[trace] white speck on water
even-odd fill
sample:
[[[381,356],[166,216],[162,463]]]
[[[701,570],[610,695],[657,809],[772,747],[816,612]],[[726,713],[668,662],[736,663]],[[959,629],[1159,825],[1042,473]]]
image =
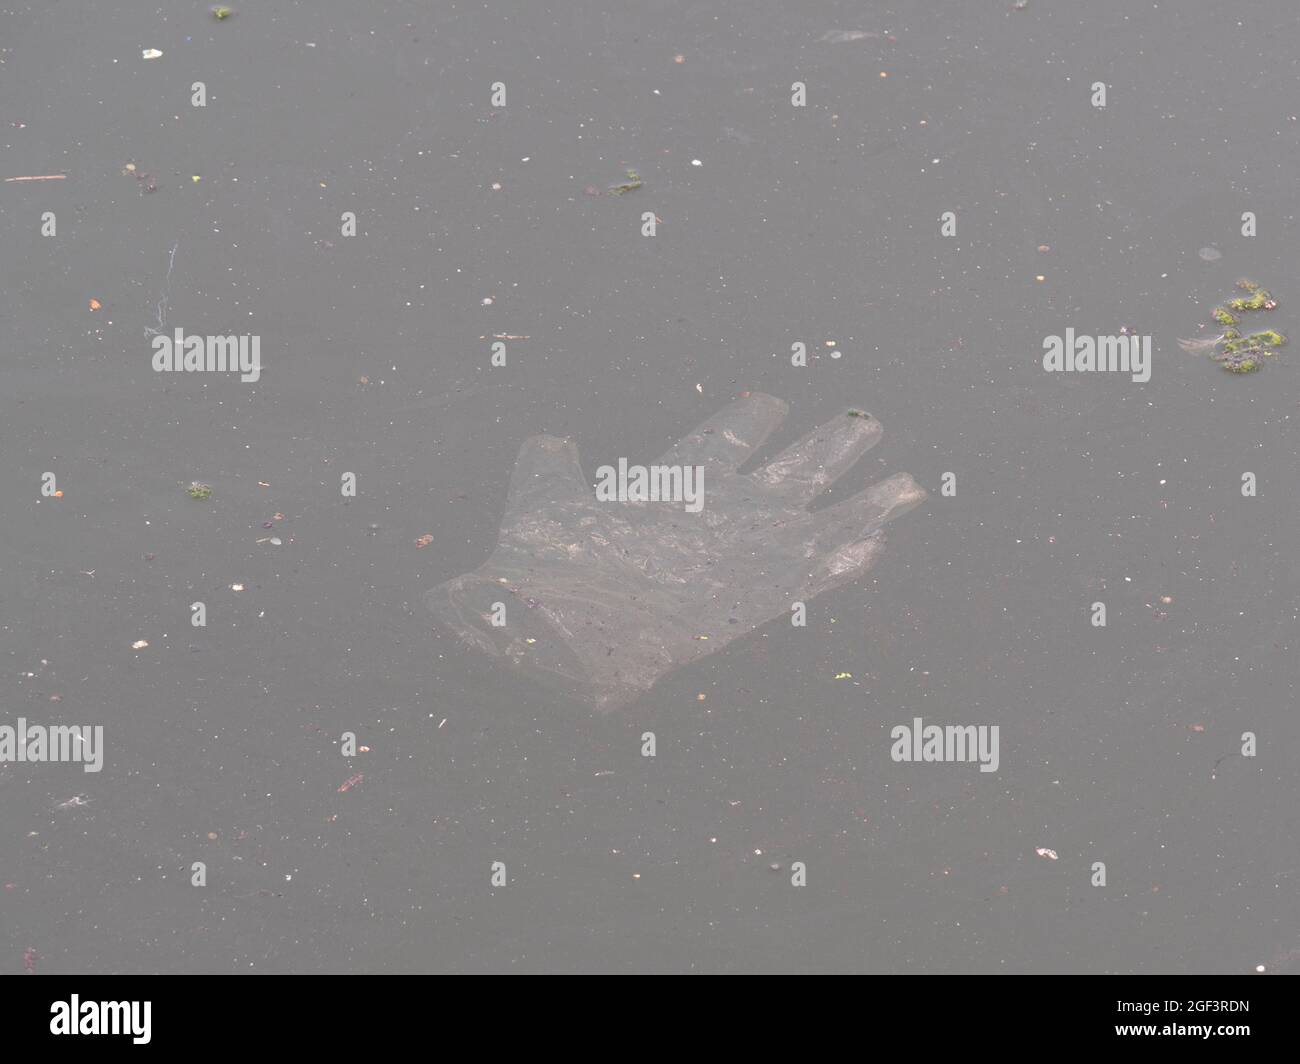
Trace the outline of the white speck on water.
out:
[[[1222,257],[1222,253],[1217,249],[1209,246],[1200,248],[1198,255],[1204,261],[1209,262],[1213,262],[1218,260]]]

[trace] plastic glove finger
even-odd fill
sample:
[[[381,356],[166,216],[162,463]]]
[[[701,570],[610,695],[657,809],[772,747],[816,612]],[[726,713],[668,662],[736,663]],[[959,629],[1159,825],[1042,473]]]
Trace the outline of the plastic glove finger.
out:
[[[728,405],[681,440],[657,460],[657,464],[672,466],[703,465],[716,475],[734,472],[766,439],[785,420],[789,404],[772,396],[761,393],[754,393]]]
[[[825,592],[857,579],[872,567],[883,552],[886,540],[882,532],[878,531],[869,536],[836,549],[822,558],[808,579],[806,592],[807,598],[813,598]]]
[[[900,473],[877,483],[841,503],[810,515],[816,554],[828,554],[837,551],[844,544],[863,539],[890,521],[914,508],[929,496],[907,473]]]
[[[576,447],[571,441],[548,435],[536,435],[525,440],[517,456],[509,487],[508,508],[512,512],[518,509],[538,509],[543,505],[568,504],[584,497],[593,497],[583,477]]]
[[[864,453],[878,442],[884,432],[880,422],[869,415],[851,410],[822,425],[783,451],[772,461],[751,475],[768,490],[797,503],[806,505],[852,467]]]

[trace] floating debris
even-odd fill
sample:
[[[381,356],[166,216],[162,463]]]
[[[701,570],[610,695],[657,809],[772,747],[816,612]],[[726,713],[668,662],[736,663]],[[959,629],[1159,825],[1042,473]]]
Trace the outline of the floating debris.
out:
[[[432,544],[435,538],[430,534],[424,534],[416,539],[415,542],[417,548],[424,548]]]
[[[156,183],[152,176],[140,169],[133,162],[129,162],[123,167],[122,174],[134,177],[137,181],[140,187],[142,193],[150,193],[156,191]]]
[[[616,195],[621,195],[634,190],[641,188],[643,184],[642,180],[637,172],[632,169],[626,170],[627,180],[623,182],[609,186],[610,193]]]
[[[143,49],[142,58],[147,60],[161,57],[164,53],[156,48]]]
[[[1179,339],[1180,349],[1193,354],[1207,354],[1226,371],[1239,374],[1250,373],[1262,368],[1263,360],[1277,354],[1275,349],[1287,344],[1287,338],[1275,330],[1263,330],[1244,335],[1237,327],[1240,323],[1239,315],[1262,310],[1274,310],[1278,304],[1271,294],[1253,281],[1244,278],[1236,281],[1236,287],[1246,294],[1227,301],[1225,305],[1215,307],[1211,313],[1212,321],[1225,328],[1218,335],[1193,339]]]
[[[138,640],[132,644],[132,648],[137,650],[147,648],[150,644],[144,640]]]
[[[205,500],[211,497],[212,492],[212,488],[208,485],[195,481],[190,484],[186,491],[191,498],[199,500]]]
[[[877,32],[854,30],[830,30],[817,39],[819,43],[846,43],[866,39],[884,39],[892,42],[897,41],[895,37]]]
[[[1055,850],[1043,847],[1038,847],[1035,851],[1037,855],[1054,861],[1059,859],[1059,856]]]
[[[233,16],[235,12],[231,7],[220,5],[215,5],[210,8],[212,14],[216,20],[221,21]]]
[[[338,793],[344,793],[350,790],[364,780],[364,773],[359,773],[346,780],[338,789]]]
[[[18,176],[4,179],[6,183],[15,182],[45,181],[60,180],[66,179],[67,174],[57,174],[53,175],[40,175]]]

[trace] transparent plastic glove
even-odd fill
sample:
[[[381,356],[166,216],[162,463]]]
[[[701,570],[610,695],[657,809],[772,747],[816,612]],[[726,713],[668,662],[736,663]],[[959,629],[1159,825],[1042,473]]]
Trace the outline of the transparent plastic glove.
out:
[[[755,393],[733,402],[674,446],[652,465],[702,467],[702,510],[691,514],[681,502],[602,502],[584,478],[573,443],[546,434],[525,440],[517,458],[497,547],[484,566],[428,591],[426,606],[465,642],[537,676],[559,677],[574,697],[604,712],[630,703],[669,671],[715,652],[802,602],[861,576],[875,563],[884,546],[882,525],[924,501],[926,494],[907,473],[895,475],[836,505],[810,513],[806,506],[853,465],[883,434],[878,420],[852,410],[819,427],[753,473],[738,475],[737,469],[785,418],[789,406],[775,397]]]

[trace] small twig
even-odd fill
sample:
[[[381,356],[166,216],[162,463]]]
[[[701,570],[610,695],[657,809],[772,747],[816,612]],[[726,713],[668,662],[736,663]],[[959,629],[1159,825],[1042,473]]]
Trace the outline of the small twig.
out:
[[[163,335],[162,330],[166,328],[166,318],[170,295],[170,287],[174,264],[175,255],[180,243],[176,242],[171,250],[169,258],[169,266],[165,280],[164,291],[156,306],[158,328],[144,327],[144,332],[146,336],[152,335],[156,336]]]
[[[62,180],[66,179],[67,174],[57,174],[53,175],[44,175],[22,176],[13,177],[4,179],[6,183],[15,182]]]

